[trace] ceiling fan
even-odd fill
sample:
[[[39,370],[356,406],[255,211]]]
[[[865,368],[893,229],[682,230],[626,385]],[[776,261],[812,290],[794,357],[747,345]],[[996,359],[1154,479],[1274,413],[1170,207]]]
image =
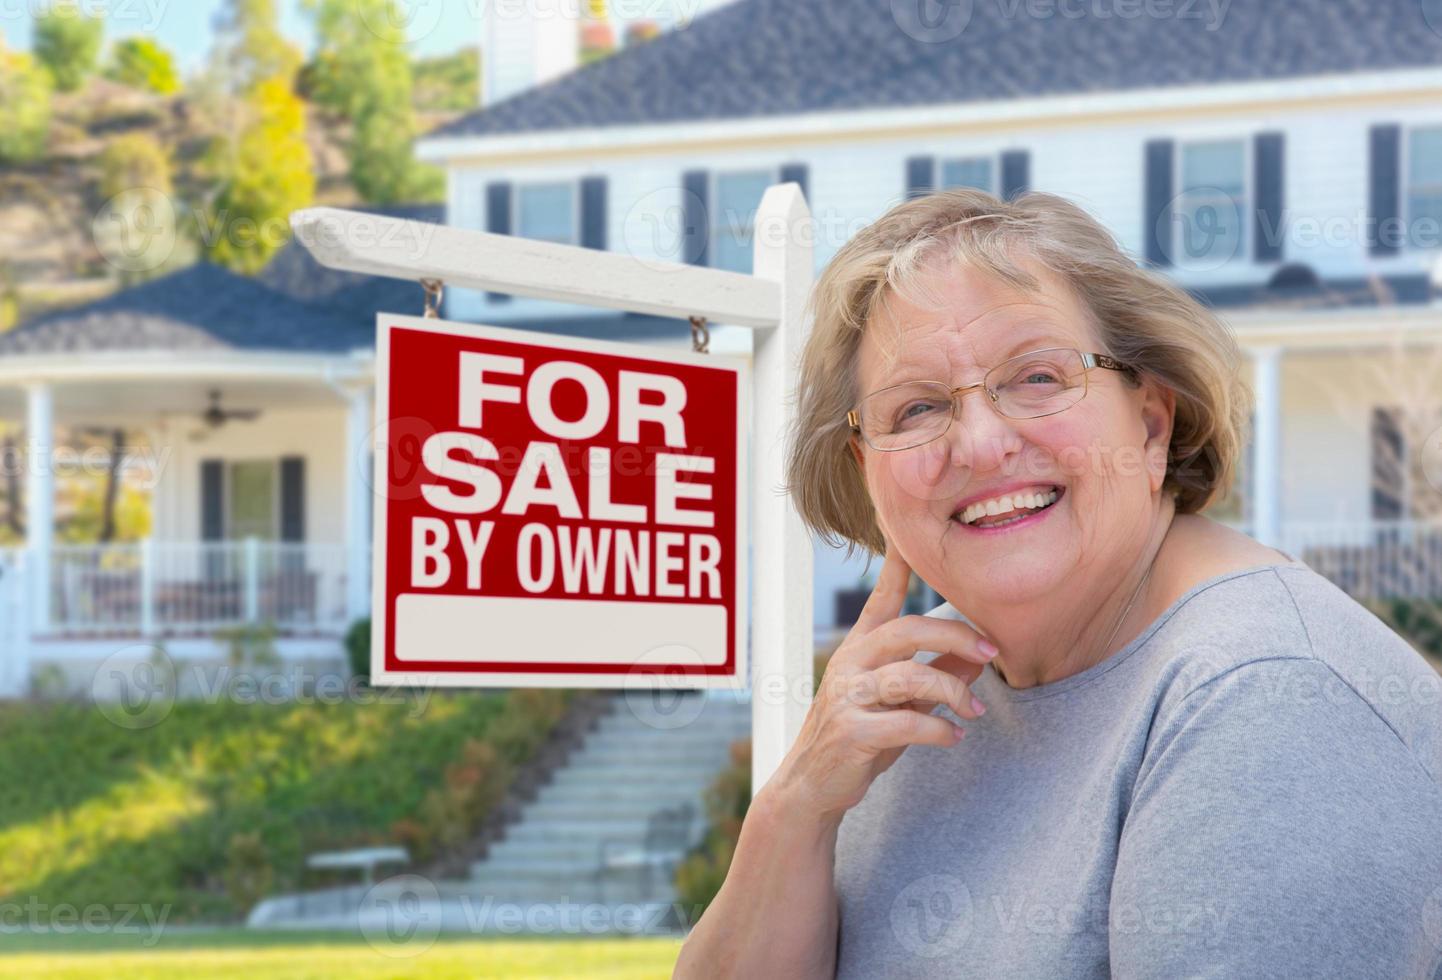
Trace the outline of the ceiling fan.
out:
[[[230,421],[253,421],[261,414],[261,410],[256,408],[240,409],[221,408],[221,392],[217,389],[213,389],[208,392],[209,405],[198,415],[204,427],[191,432],[190,438],[195,441],[201,440],[212,431],[221,427]]]

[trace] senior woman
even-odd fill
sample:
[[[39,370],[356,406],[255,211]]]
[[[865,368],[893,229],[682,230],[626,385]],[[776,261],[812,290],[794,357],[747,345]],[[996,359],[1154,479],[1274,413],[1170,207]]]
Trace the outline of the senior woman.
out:
[[[1250,408],[1237,346],[1223,325],[1183,291],[1133,263],[1094,219],[1059,197],[1034,192],[1004,203],[977,191],[949,191],[900,204],[840,249],[815,288],[815,326],[804,351],[788,474],[800,512],[813,530],[885,556],[876,588],[854,629],[832,657],[796,743],[752,802],[725,884],[682,948],[676,975],[765,977],[1434,976],[1442,959],[1442,734],[1438,675],[1384,624],[1306,565],[1199,514],[1229,483]],[[900,615],[912,569],[947,601],[928,617]]]

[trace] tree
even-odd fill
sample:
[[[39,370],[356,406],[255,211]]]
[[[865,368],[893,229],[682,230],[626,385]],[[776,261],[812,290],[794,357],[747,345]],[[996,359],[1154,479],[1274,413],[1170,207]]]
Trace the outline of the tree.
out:
[[[33,52],[53,78],[57,89],[63,92],[75,91],[94,72],[103,39],[104,25],[102,20],[85,14],[74,0],[59,0],[37,15],[34,27]]]
[[[164,147],[149,133],[131,133],[115,137],[99,156],[98,195],[102,203],[92,222],[92,230],[97,248],[117,272],[122,283],[129,285],[160,275],[171,267],[178,230],[176,210],[171,199],[171,161]]]
[[[316,56],[306,72],[309,93],[316,103],[352,123],[352,132],[347,148],[352,184],[363,199],[374,204],[436,197],[441,185],[438,175],[416,164],[411,153],[416,126],[412,101],[412,72],[402,18],[393,0],[305,0],[316,26],[317,44]]]
[[[106,73],[109,78],[123,84],[164,95],[175,94],[180,88],[180,80],[172,55],[155,41],[141,36],[118,40],[112,47],[111,62]]]
[[[312,202],[315,186],[313,160],[305,139],[305,106],[292,89],[301,54],[279,32],[273,0],[229,0],[216,21],[218,39],[212,56],[211,75],[225,92],[230,134],[216,139],[206,157],[205,168],[217,187],[206,209],[200,234],[203,249],[211,260],[246,274],[257,272],[289,238],[289,213]]]
[[[48,73],[27,54],[7,50],[0,43],[0,163],[31,163],[44,154],[49,132],[51,112],[51,81]]]
[[[208,210],[201,242],[211,260],[247,275],[259,271],[288,237],[288,221],[291,211],[307,206],[314,197],[315,183],[311,154],[304,138],[304,105],[280,76],[257,84],[245,103],[248,117],[234,139],[223,139],[212,148],[210,170],[219,177],[220,188]]]

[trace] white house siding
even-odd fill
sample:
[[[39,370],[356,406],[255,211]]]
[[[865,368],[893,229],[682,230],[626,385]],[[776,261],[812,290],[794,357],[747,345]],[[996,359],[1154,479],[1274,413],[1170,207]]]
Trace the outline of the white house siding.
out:
[[[188,435],[198,427],[190,418],[171,421],[152,436],[171,451],[155,490],[153,538],[158,542],[191,542],[200,540],[200,463],[204,459],[248,460],[300,456],[305,458],[305,538],[309,543],[344,544],[344,483],[349,462],[345,457],[345,408],[337,408],[268,409],[253,422],[231,422],[211,432],[203,441],[192,441]]]
[[[1159,100],[1141,111],[1052,115],[1026,126],[997,121],[945,128],[911,117],[917,128],[906,135],[877,129],[812,138],[748,137],[743,143],[724,122],[705,128],[706,144],[547,152],[506,160],[452,160],[449,221],[465,227],[485,228],[485,186],[491,181],[573,181],[595,174],[608,177],[608,247],[643,259],[682,260],[682,175],[689,170],[723,171],[806,164],[809,202],[817,223],[816,258],[818,270],[853,233],[904,197],[907,159],[921,154],[941,158],[1028,151],[1031,187],[1060,194],[1094,213],[1133,256],[1144,251],[1144,151],[1148,140],[1244,139],[1248,147],[1246,178],[1251,199],[1251,140],[1261,132],[1284,133],[1284,262],[1306,262],[1325,278],[1417,273],[1442,259],[1438,249],[1379,259],[1369,255],[1369,127],[1382,122],[1403,126],[1403,174],[1407,130],[1442,123],[1442,99],[1373,95],[1365,102],[1351,101],[1344,89],[1340,94],[1305,102],[1276,100],[1239,108],[1210,106],[1187,90],[1192,105],[1170,109]],[[1370,516],[1370,410],[1380,400],[1368,386],[1348,394],[1334,384],[1351,364],[1345,356],[1288,351],[1283,356],[1283,521],[1362,521]],[[575,309],[520,298],[493,304],[481,294],[455,290],[448,297],[450,317],[500,323],[574,313]],[[1251,260],[1253,227],[1247,226],[1244,255],[1216,269],[1168,269],[1181,284],[1200,287],[1266,282],[1278,266]],[[856,584],[865,562],[817,544],[815,612],[819,623],[830,623],[833,590]],[[748,338],[734,339],[732,350],[748,350]],[[876,113],[875,124],[886,126],[886,114]],[[1366,79],[1375,93],[1378,75]]]

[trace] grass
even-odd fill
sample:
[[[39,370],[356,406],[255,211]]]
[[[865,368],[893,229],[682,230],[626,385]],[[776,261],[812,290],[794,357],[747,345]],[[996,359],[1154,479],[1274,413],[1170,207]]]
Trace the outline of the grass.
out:
[[[116,910],[139,903],[165,912],[167,923],[233,921],[242,912],[226,889],[227,859],[238,834],[258,841],[269,890],[282,890],[299,882],[305,852],[387,839],[395,822],[416,812],[428,791],[440,784],[468,738],[483,738],[505,703],[501,692],[454,692],[368,703],[177,703],[163,722],[135,731],[113,724],[91,705],[17,703],[0,709],[0,908],[14,903]],[[13,948],[13,937],[3,938],[0,948]]]
[[[47,935],[5,936],[0,942],[10,955],[0,956],[0,974],[40,978],[106,977],[127,980],[203,980],[260,976],[282,980],[320,980],[343,976],[350,980],[385,980],[447,978],[553,978],[566,977],[669,978],[682,940],[669,938],[587,938],[526,937],[491,939],[444,936],[416,957],[383,956],[355,934],[319,933],[285,933],[235,930],[164,932],[153,949],[142,948],[142,937],[110,934],[61,936]]]

